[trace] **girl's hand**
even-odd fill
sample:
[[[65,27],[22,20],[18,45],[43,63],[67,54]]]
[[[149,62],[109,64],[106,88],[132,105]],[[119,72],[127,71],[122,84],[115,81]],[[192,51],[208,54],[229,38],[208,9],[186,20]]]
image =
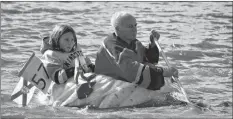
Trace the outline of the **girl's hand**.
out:
[[[85,60],[88,67],[89,68],[87,72],[84,73],[93,72],[94,70],[94,69],[93,65],[91,61],[88,57],[85,57]]]
[[[92,64],[91,60],[87,57],[85,57],[86,64],[88,65]]]

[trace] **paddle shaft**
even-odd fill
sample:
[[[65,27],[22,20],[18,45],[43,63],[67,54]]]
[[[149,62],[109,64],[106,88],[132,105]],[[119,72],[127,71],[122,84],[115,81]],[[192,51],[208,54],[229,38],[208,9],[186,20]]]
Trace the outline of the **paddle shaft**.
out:
[[[166,63],[169,68],[172,67],[167,58],[165,54],[161,48],[159,43],[157,39],[155,37],[154,40],[158,48],[161,53],[161,54],[164,59]],[[181,89],[183,93],[184,95],[185,93],[185,95],[188,99],[188,100],[190,103],[189,98],[187,95],[180,82],[179,79],[173,76],[172,77],[178,84],[180,88],[181,86]]]
[[[75,58],[75,68],[74,75],[74,79],[76,83],[76,86],[78,84],[78,80],[79,72],[79,62],[78,58]]]
[[[186,97],[187,97],[188,104],[190,104],[190,105],[199,109],[202,111],[202,107],[199,106],[190,102],[190,100],[186,93],[179,80],[179,79],[173,76],[172,77],[178,84],[180,88],[181,86],[181,90]],[[157,39],[154,37],[154,40],[158,48],[161,53],[161,54],[165,61],[168,67],[172,67],[167,58],[165,54],[161,48],[159,43]]]

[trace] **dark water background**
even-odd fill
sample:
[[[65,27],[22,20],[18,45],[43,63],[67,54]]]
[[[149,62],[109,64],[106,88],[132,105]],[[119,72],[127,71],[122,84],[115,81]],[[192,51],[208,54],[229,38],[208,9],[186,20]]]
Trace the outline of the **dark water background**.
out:
[[[197,118],[232,118],[232,21],[232,2],[1,2],[1,98],[1,114],[5,117],[50,118],[66,117],[93,118],[166,118],[194,117]],[[208,106],[211,107],[211,111],[205,111],[201,114],[192,113],[189,115],[182,115],[182,112],[189,110],[189,107],[180,105],[176,106],[169,106],[141,108],[108,109],[106,110],[100,109],[57,107],[43,106],[32,103],[27,107],[21,107],[9,100],[11,94],[19,79],[16,75],[18,71],[30,56],[33,50],[37,56],[41,56],[39,50],[41,42],[41,37],[50,33],[55,24],[64,22],[71,24],[76,31],[76,34],[84,52],[94,62],[96,53],[101,43],[108,33],[113,31],[110,25],[110,18],[113,13],[122,10],[129,11],[136,17],[138,24],[138,34],[137,38],[145,45],[149,43],[149,34],[151,29],[157,30],[161,35],[160,42],[171,63],[178,68],[180,76],[180,80],[188,95],[191,101],[196,102],[201,101]],[[166,64],[160,56],[160,65]]]

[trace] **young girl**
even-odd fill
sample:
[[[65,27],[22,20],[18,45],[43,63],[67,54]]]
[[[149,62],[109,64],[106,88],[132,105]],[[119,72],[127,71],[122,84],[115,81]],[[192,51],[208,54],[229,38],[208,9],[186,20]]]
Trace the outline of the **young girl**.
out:
[[[43,38],[42,44],[40,50],[43,55],[42,60],[50,78],[57,84],[62,84],[66,82],[70,77],[74,76],[74,70],[75,64],[74,59],[79,56],[84,57],[82,53],[80,48],[78,44],[77,45],[77,40],[76,35],[74,30],[70,25],[66,24],[58,24],[60,25],[56,25],[52,32],[52,34],[48,37]],[[85,73],[94,71],[94,64],[91,63],[90,59],[86,57],[85,60],[87,67],[86,69],[83,69]]]

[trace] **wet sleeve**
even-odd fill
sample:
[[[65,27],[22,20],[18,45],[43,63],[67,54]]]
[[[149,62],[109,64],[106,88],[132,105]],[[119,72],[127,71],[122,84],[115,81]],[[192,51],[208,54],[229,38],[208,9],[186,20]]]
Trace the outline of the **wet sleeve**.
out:
[[[56,57],[46,54],[44,54],[43,57],[42,57],[44,61],[43,62],[46,69],[50,78],[57,84],[61,84],[66,82],[67,81],[69,77],[71,77],[73,71],[71,70],[73,69],[70,69],[66,70],[62,68],[62,62],[58,59],[60,58]]]
[[[147,65],[144,65],[143,70],[142,69],[140,77],[138,81],[138,82],[135,83],[142,87],[145,87],[150,90],[159,90],[163,85],[164,87],[165,81],[164,83],[163,69],[160,67],[154,66],[156,67],[151,67]]]
[[[147,62],[154,64],[154,63],[158,63],[159,59],[159,48],[158,50],[157,46],[151,47],[150,43],[146,48],[145,53],[145,57],[146,57],[144,61]]]
[[[70,68],[65,70],[65,72],[67,76],[68,79],[74,76],[74,72],[75,68],[73,67]]]

